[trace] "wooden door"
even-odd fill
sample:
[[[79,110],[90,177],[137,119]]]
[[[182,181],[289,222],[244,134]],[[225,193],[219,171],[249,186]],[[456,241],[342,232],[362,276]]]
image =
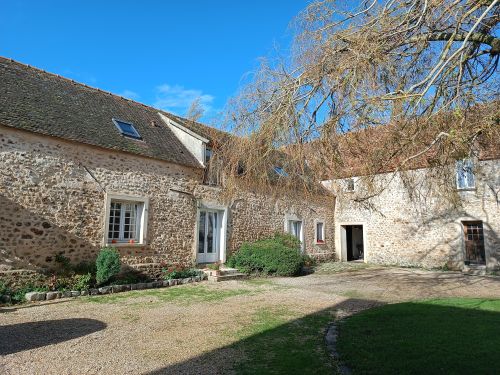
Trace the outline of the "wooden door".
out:
[[[480,220],[475,222],[463,222],[465,242],[465,264],[485,264],[485,250],[484,243],[483,224]]]

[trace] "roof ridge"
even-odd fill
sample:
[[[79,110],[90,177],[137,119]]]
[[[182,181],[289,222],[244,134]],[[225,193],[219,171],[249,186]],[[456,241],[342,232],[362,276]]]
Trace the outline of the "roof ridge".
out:
[[[80,86],[116,97],[139,105],[148,108],[152,109],[156,111],[160,111],[172,116],[179,117],[185,120],[189,120],[179,115],[174,114],[163,109],[157,108],[153,106],[142,103],[129,98],[127,98],[115,93],[95,87],[89,85],[75,80],[58,74],[50,72],[38,67],[15,60],[11,58],[0,56],[0,59],[11,60],[9,61],[43,73],[68,81],[78,86]],[[211,128],[213,128],[206,124],[198,123],[201,125]]]

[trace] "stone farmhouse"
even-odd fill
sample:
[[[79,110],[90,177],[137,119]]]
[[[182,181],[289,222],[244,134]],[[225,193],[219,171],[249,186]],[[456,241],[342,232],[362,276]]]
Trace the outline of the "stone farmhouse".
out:
[[[186,265],[222,262],[243,243],[281,232],[288,232],[300,238],[303,253],[322,259],[361,260],[374,263],[430,267],[446,267],[466,270],[473,266],[491,270],[500,266],[500,149],[496,146],[470,160],[460,161],[454,166],[459,203],[452,208],[439,206],[438,192],[421,187],[416,197],[409,195],[402,172],[386,171],[375,176],[387,186],[368,206],[354,199],[363,189],[363,178],[355,173],[321,182],[330,191],[303,199],[268,196],[245,188],[231,198],[223,196],[219,177],[211,168],[212,151],[218,130],[5,58],[0,58],[0,271],[25,268],[48,269],[53,267],[58,254],[62,254],[75,263],[93,260],[101,247],[109,245],[118,248],[124,262],[138,268],[154,267],[165,262]],[[432,168],[422,166],[407,171],[422,187],[432,173]],[[332,191],[336,195],[335,205],[329,195]]]
[[[500,268],[500,129],[498,123],[500,116],[500,103],[495,101],[482,110],[467,117],[468,126],[491,116],[495,124],[494,135],[491,139],[478,141],[470,158],[451,162],[439,171],[432,164],[432,150],[415,159],[412,165],[402,171],[396,171],[393,166],[388,165],[377,174],[365,176],[356,168],[356,158],[367,157],[374,148],[381,149],[388,153],[388,133],[394,130],[381,128],[358,138],[360,155],[352,155],[347,152],[341,152],[346,161],[346,173],[338,178],[324,180],[323,184],[336,193],[335,214],[335,249],[341,261],[362,260],[372,263],[431,268],[445,268],[476,273],[483,273]],[[367,201],[362,198],[370,195],[370,185],[379,193]],[[443,183],[444,172],[449,185]],[[430,144],[429,140],[423,140],[422,144]],[[436,178],[441,173],[441,179]]]
[[[245,241],[251,241],[283,231],[292,233],[302,241],[303,252],[317,257],[330,258],[334,257],[334,209],[324,203],[324,195],[305,201],[264,196],[248,190],[229,200],[221,198],[221,189],[209,171],[213,135],[216,130],[162,111],[5,58],[0,58],[0,270],[27,269],[50,269],[55,265],[57,254],[62,254],[73,262],[92,261],[101,247],[108,245],[117,247],[125,263],[145,268],[163,263],[186,265],[223,261]]]

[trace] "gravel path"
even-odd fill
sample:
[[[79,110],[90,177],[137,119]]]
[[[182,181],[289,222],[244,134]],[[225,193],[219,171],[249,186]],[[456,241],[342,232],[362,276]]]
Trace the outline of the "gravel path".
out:
[[[282,308],[290,311],[290,321],[321,310],[328,310],[340,317],[382,303],[433,297],[462,296],[500,298],[500,278],[492,277],[466,276],[459,273],[387,268],[348,269],[341,272],[322,268],[319,273],[297,278],[284,278],[244,281],[233,281],[216,284],[206,282],[201,285],[184,285],[175,288],[186,288],[180,293],[172,294],[174,288],[122,294],[118,300],[107,296],[55,301],[0,309],[0,374],[200,374],[204,373],[219,374],[231,373],[232,363],[244,355],[230,346],[241,338],[240,331],[252,323],[252,318],[258,311]]]

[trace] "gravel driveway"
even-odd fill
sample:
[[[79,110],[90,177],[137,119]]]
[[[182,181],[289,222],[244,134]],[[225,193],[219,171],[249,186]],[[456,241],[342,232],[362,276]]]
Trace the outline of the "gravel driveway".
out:
[[[261,279],[215,283],[192,284],[158,290],[130,292],[109,296],[100,296],[40,303],[0,309],[0,374],[231,374],[234,363],[245,356],[234,344],[241,340],[246,329],[256,323],[254,317],[263,311],[282,314],[288,322],[322,311],[332,312],[332,319],[379,304],[414,299],[458,296],[500,298],[500,277],[468,276],[452,272],[436,272],[408,269],[375,267],[338,269],[337,265],[323,265],[316,274],[295,278]]]

